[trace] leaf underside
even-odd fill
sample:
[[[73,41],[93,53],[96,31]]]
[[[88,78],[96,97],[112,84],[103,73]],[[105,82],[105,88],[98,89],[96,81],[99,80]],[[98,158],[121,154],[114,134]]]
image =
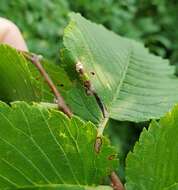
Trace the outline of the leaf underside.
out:
[[[96,153],[94,146],[96,138],[96,127],[90,122],[85,123],[77,117],[68,118],[61,112],[53,110],[48,110],[36,104],[31,106],[23,102],[13,102],[10,108],[7,104],[1,102],[0,105],[0,182],[0,189],[4,189],[27,188],[32,189],[36,188],[55,189],[76,189],[87,190],[87,186],[98,185],[100,184],[102,179],[113,171],[117,165],[116,152],[110,145],[108,141],[109,140],[102,136],[102,144],[100,152]],[[108,187],[102,189],[110,189]],[[74,184],[71,188],[70,185]]]
[[[135,146],[133,153],[129,153],[126,164],[126,178],[127,183],[126,184],[127,190],[163,190],[165,187],[165,190],[171,189],[169,190],[177,189],[178,187],[175,183],[178,183],[178,140],[177,142],[178,136],[178,105],[170,112],[168,112],[166,116],[162,118],[159,122],[153,120],[147,132],[145,128],[141,135],[139,142]]]
[[[72,13],[70,16],[71,20],[64,33],[64,47],[62,54],[67,72],[71,71],[70,76],[75,70],[75,64],[79,61],[83,64],[85,71],[90,77],[90,79],[96,91],[106,106],[110,117],[117,120],[127,120],[136,122],[145,121],[154,118],[158,118],[168,111],[174,103],[178,102],[178,95],[176,91],[178,88],[178,80],[173,75],[174,67],[168,65],[168,61],[154,55],[150,54],[148,50],[142,45],[134,41],[119,36],[101,26],[87,20],[78,14]],[[72,108],[76,114],[81,115],[79,107],[86,110],[85,112],[96,112],[96,103],[94,102],[86,106],[85,103],[80,101],[84,95],[80,92],[80,88],[77,96],[73,95],[72,99],[73,101]],[[87,114],[83,117],[93,121],[97,119],[99,124],[102,116],[95,114],[98,118],[90,117],[90,119]]]

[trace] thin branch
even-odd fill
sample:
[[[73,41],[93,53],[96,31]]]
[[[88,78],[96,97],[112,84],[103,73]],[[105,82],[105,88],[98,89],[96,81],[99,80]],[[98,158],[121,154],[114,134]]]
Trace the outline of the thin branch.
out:
[[[55,96],[56,100],[56,102],[58,105],[59,109],[63,112],[69,117],[73,116],[72,115],[72,113],[68,106],[66,104],[63,98],[53,82],[43,67],[40,62],[40,57],[38,55],[29,53],[27,52],[22,52],[21,50],[21,52],[25,58],[32,62],[36,67],[44,78],[50,88]]]
[[[40,58],[38,55],[27,52],[22,51],[18,51],[23,54],[23,56],[34,64],[44,78],[48,85],[51,89],[56,98],[58,107],[61,111],[65,113],[68,117],[72,117],[72,112],[68,106],[66,104],[63,98],[58,90],[49,76],[43,67],[40,62]],[[111,178],[112,186],[114,190],[124,190],[124,188],[119,178],[115,172],[112,172],[110,178]],[[97,101],[97,102],[102,109],[103,109],[102,111],[105,119],[107,118],[106,116],[107,110],[106,112],[105,108],[100,101]],[[100,151],[101,143],[102,145],[101,137],[97,137],[97,138],[99,142],[94,145],[98,145],[98,152]],[[96,100],[99,98],[98,96],[96,97],[95,95]],[[103,128],[101,132],[102,134],[103,130]]]
[[[125,189],[119,178],[115,172],[112,172],[110,178],[111,178],[112,186],[114,190],[125,190]]]

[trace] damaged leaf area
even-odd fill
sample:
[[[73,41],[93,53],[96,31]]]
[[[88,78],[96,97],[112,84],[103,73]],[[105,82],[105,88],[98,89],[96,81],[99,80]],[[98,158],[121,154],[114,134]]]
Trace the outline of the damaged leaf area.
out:
[[[91,122],[84,122],[79,118],[74,116],[70,119],[61,112],[54,110],[48,110],[38,104],[32,105],[22,102],[15,102],[11,104],[11,107],[6,104],[1,102],[0,105],[0,148],[1,152],[0,163],[0,189],[19,188],[23,188],[28,187],[29,189],[36,188],[49,187],[49,189],[55,189],[56,184],[67,189],[78,189],[85,190],[90,189],[84,185],[97,185],[101,184],[102,179],[111,173],[117,166],[118,161],[115,150],[110,144],[106,137],[102,137],[102,145],[99,153],[96,152],[94,147],[97,133],[96,128]],[[101,187],[104,189],[111,189],[109,188]],[[73,187],[69,188],[72,183]]]
[[[64,66],[71,77],[72,76],[76,76],[75,69],[78,62],[82,64],[83,68],[89,77],[90,81],[99,97],[106,107],[110,118],[122,121],[127,121],[140,122],[155,118],[159,118],[165,114],[178,100],[178,93],[174,90],[178,88],[178,80],[173,75],[175,68],[169,65],[168,61],[149,53],[149,51],[140,43],[122,37],[108,30],[102,26],[94,23],[84,18],[79,14],[72,13],[70,16],[70,24],[65,28],[63,41],[64,47],[61,54],[63,58]],[[86,105],[80,101],[84,95],[78,92],[79,95],[75,97],[73,93],[72,101],[72,109],[76,114],[81,116],[81,113],[79,107],[83,109],[85,108],[85,113],[88,112],[95,113],[97,105],[96,100],[90,105]],[[82,117],[98,123],[102,123],[102,115],[96,114],[94,115],[98,118],[88,117],[88,115],[82,116]]]

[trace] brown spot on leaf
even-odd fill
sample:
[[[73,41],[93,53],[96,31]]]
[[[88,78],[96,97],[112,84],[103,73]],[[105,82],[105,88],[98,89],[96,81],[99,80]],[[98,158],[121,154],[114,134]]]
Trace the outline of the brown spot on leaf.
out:
[[[92,88],[91,87],[91,82],[89,80],[85,80],[87,81],[84,81],[84,87],[88,89]]]
[[[93,72],[89,72],[93,75],[95,75],[95,72],[91,71]]]
[[[97,137],[95,143],[94,147],[97,154],[98,152],[99,154],[102,144],[102,138],[101,137]]]
[[[36,77],[36,80],[39,80],[40,78],[41,77]]]
[[[116,158],[116,155],[110,155],[108,158],[108,160],[112,160]]]

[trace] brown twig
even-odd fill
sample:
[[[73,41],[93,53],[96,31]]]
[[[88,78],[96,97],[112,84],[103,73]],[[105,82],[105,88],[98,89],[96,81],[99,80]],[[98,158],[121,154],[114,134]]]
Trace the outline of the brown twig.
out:
[[[44,78],[50,88],[55,96],[57,101],[56,103],[58,104],[58,108],[63,112],[69,117],[72,117],[72,112],[68,106],[66,104],[63,98],[53,82],[43,67],[40,62],[40,57],[38,55],[27,52],[20,51],[20,53],[22,53],[24,57],[33,63],[39,71]],[[124,188],[119,178],[115,172],[112,172],[110,178],[111,178],[112,186],[114,190],[124,190]]]
[[[113,189],[116,190],[124,190],[125,189],[119,178],[115,172],[112,172],[110,176],[112,184]]]
[[[68,106],[66,104],[63,98],[60,93],[57,89],[53,82],[43,67],[40,62],[40,57],[38,55],[29,53],[27,52],[21,52],[25,58],[32,62],[36,67],[44,78],[50,88],[55,96],[56,100],[56,102],[58,105],[59,109],[63,112],[69,117],[73,116],[72,115],[72,113]]]

